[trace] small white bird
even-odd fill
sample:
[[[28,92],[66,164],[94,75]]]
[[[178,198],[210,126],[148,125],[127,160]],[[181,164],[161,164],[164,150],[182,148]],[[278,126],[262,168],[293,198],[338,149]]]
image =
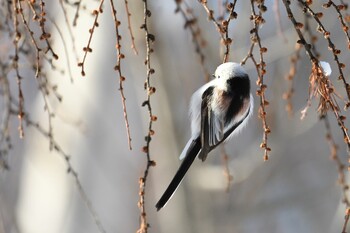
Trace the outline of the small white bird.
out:
[[[156,205],[158,211],[165,205],[175,192],[192,163],[197,156],[203,161],[205,161],[209,152],[236,133],[246,124],[247,120],[252,113],[253,105],[253,98],[250,92],[250,81],[248,76],[243,67],[236,63],[230,62],[219,65],[214,73],[215,79],[206,84],[200,88],[192,95],[190,107],[192,136],[181,153],[180,159],[184,159],[177,172],[166,190]]]

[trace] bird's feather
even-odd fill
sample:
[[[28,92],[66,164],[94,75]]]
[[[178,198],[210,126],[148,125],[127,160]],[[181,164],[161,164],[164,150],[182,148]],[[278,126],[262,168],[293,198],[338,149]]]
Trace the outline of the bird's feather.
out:
[[[208,127],[211,110],[209,102],[212,97],[214,87],[212,86],[207,88],[204,92],[202,96],[201,113],[201,132],[200,136],[202,148],[200,154],[197,156],[204,162],[210,150],[210,146],[209,142],[212,135],[210,135],[210,127]]]
[[[201,144],[199,136],[197,139],[190,141],[191,142],[184,159],[174,177],[170,183],[166,190],[156,205],[157,211],[159,211],[162,207],[166,206],[165,205],[175,192],[178,187],[183,179],[183,178],[191,165],[199,152],[201,149]]]

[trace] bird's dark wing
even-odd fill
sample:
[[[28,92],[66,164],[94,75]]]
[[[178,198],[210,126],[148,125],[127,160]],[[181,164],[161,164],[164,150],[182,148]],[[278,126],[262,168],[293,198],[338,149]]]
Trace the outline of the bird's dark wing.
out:
[[[212,110],[211,111],[210,103],[213,93],[214,86],[210,86],[206,91],[205,90],[202,96],[201,111],[201,130],[200,134],[201,144],[202,147],[200,152],[198,156],[202,161],[205,161],[209,152],[210,152],[210,145],[213,140],[214,137],[216,137],[215,132],[215,119],[216,117]]]
[[[201,148],[201,142],[199,136],[197,139],[193,140],[187,151],[186,155],[183,161],[171,182],[162,196],[156,205],[157,211],[159,211],[168,201],[172,196],[181,182],[186,173],[196,157]]]
[[[223,118],[218,116],[211,110],[209,110],[208,113],[208,120],[209,138],[209,146],[213,146],[218,144],[219,143],[220,143],[224,136],[224,120]]]

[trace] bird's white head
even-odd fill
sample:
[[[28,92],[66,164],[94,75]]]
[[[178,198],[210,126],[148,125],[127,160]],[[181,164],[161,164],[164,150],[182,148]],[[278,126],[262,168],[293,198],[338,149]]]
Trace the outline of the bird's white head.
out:
[[[240,64],[232,62],[227,62],[218,66],[214,74],[215,77],[217,82],[218,87],[221,87],[221,89],[226,89],[226,81],[229,79],[237,77],[248,76],[246,72],[242,66]]]
[[[246,76],[247,74],[243,67],[240,64],[232,62],[227,62],[218,66],[215,72],[214,76],[217,78],[223,79],[228,80],[226,79],[233,78],[239,76]]]

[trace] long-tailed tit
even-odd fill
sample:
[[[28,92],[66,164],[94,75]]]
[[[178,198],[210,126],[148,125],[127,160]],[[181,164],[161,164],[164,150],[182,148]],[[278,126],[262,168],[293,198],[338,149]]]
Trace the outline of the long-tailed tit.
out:
[[[158,211],[167,203],[174,193],[194,160],[198,156],[203,161],[205,161],[209,152],[215,148],[221,143],[228,139],[237,132],[244,126],[252,112],[253,106],[253,98],[250,92],[250,81],[248,76],[243,67],[236,63],[230,62],[219,65],[214,73],[215,79],[206,84],[200,88],[192,95],[190,107],[192,136],[181,153],[180,157],[183,161],[174,177],[166,190],[156,205]]]

